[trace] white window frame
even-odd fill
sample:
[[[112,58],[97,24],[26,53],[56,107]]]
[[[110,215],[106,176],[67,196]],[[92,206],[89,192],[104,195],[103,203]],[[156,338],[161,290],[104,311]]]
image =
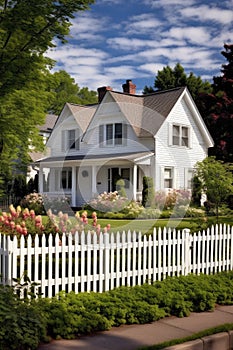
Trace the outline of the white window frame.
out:
[[[193,179],[194,175],[194,169],[190,168],[185,168],[185,189],[192,190]]]
[[[190,126],[182,124],[172,123],[174,124],[171,124],[169,136],[169,145],[175,147],[190,148],[191,146],[191,130]],[[175,134],[174,130],[178,130],[177,131]]]
[[[60,189],[67,190],[71,190],[72,188],[72,168],[63,168],[60,173]],[[65,175],[65,177],[62,176]],[[65,182],[65,184],[63,183]],[[64,184],[64,187],[63,185]]]
[[[163,179],[164,185],[164,189],[169,189],[174,187],[174,171],[173,167],[164,167],[164,174]],[[169,181],[171,186],[166,186],[166,181]],[[168,177],[166,177],[166,173],[169,172],[170,172],[170,176]]]
[[[121,122],[119,123],[111,123],[101,124],[99,127],[99,134],[100,132],[99,139],[100,147],[103,147],[122,146],[126,145],[127,129],[126,130],[127,126],[128,125]],[[117,132],[117,125],[121,125],[121,132]]]
[[[75,151],[80,149],[79,130],[80,129],[68,129],[66,130],[62,130],[61,135],[61,145],[62,151]]]

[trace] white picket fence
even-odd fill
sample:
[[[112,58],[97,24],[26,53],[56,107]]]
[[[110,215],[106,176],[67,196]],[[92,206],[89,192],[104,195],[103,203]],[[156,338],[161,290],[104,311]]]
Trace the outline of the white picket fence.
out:
[[[86,291],[103,292],[121,286],[132,286],[163,279],[169,276],[186,275],[190,273],[199,274],[211,274],[223,271],[233,270],[233,227],[225,225],[219,225],[205,231],[191,234],[188,229],[181,230],[163,229],[154,230],[153,235],[148,236],[133,232],[110,234],[106,233],[98,235],[90,232],[64,235],[60,241],[59,235],[37,236],[33,240],[30,235],[24,239],[23,235],[20,240],[0,234],[0,271],[2,284],[13,284],[13,279],[21,278],[25,273],[32,282],[38,282],[37,291],[45,297],[52,297],[62,290],[68,292],[73,290],[77,293]]]

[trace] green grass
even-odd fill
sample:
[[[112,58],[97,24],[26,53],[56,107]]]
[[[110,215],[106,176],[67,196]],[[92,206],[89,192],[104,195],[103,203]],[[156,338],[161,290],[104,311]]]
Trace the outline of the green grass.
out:
[[[210,226],[216,224],[216,217],[209,217],[207,223],[203,223],[203,218],[187,218],[179,219],[175,218],[169,219],[126,219],[128,220],[120,219],[98,219],[98,224],[100,224],[102,229],[108,224],[112,225],[111,226],[111,232],[117,233],[117,231],[121,232],[123,231],[127,232],[128,230],[133,231],[140,232],[143,234],[151,234],[154,227],[159,228],[159,227],[163,228],[166,227],[175,228],[179,230],[186,228],[190,229],[192,233],[201,229],[205,229],[207,225]],[[224,223],[233,226],[233,217],[223,216],[219,218],[219,223]],[[92,229],[91,223],[93,219],[89,219],[90,226],[87,226],[88,229]],[[47,215],[43,217],[44,224],[47,220]]]
[[[134,231],[144,233],[152,233],[154,227],[159,228],[159,227],[163,228],[166,227],[175,228],[181,230],[188,227],[192,231],[200,230],[199,226],[201,222],[201,218],[186,218],[182,219],[158,219],[136,220],[138,219],[130,220],[122,220],[102,219],[98,219],[98,223],[100,224],[103,229],[107,224],[111,224],[111,232],[124,231],[129,231],[127,230]],[[220,217],[219,223],[223,223],[228,224],[233,226],[233,217]],[[209,217],[207,223],[209,225],[216,224],[216,217]]]
[[[233,323],[229,323],[231,324],[225,324],[215,327],[204,330],[200,332],[187,337],[173,340],[162,343],[155,345],[143,347],[138,348],[138,350],[161,350],[174,345],[181,344],[185,343],[186,342],[198,339],[215,334],[225,332],[229,332],[227,331],[233,330]]]

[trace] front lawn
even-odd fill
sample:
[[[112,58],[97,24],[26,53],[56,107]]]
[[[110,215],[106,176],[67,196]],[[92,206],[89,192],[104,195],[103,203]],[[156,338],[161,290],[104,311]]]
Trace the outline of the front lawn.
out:
[[[169,227],[179,229],[189,228],[193,232],[203,229],[216,223],[216,217],[208,217],[207,222],[202,219],[204,218],[186,218],[180,219],[176,218],[166,219],[157,219],[137,220],[139,219],[131,220],[124,220],[102,219],[98,219],[98,223],[103,227],[104,227],[108,224],[112,225],[111,226],[111,232],[115,232],[120,231],[120,232],[129,230],[144,233],[142,234],[148,233],[152,233],[154,227],[158,228]],[[223,216],[219,218],[219,223],[228,224],[233,226],[233,217]]]

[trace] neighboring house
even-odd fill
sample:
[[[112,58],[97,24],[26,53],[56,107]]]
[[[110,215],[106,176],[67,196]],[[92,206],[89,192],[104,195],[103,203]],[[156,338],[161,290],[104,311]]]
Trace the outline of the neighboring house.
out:
[[[36,174],[37,176],[39,169],[38,164],[34,163],[44,158],[49,155],[49,151],[47,147],[44,152],[33,152],[33,151],[29,153],[32,163],[28,168],[27,177],[27,181],[28,181],[32,178],[33,180]],[[47,114],[45,119],[45,123],[41,126],[39,126],[39,133],[43,139],[43,142],[45,146],[50,136],[55,124],[58,117],[57,115],[51,114]]]
[[[40,169],[39,178],[40,192],[56,197],[62,195],[70,198],[71,207],[79,207],[100,193],[115,191],[117,179],[124,178],[126,191],[129,198],[140,200],[142,196],[142,182],[143,176],[153,177],[155,190],[182,189],[190,189],[194,165],[205,158],[208,153],[208,148],[213,146],[213,141],[193,100],[187,88],[178,88],[146,95],[135,95],[136,86],[128,79],[123,86],[123,92],[112,91],[111,87],[102,87],[98,89],[99,97],[99,103],[95,105],[83,106],[66,103],[58,118],[47,144],[50,149],[50,156],[40,161]]]

